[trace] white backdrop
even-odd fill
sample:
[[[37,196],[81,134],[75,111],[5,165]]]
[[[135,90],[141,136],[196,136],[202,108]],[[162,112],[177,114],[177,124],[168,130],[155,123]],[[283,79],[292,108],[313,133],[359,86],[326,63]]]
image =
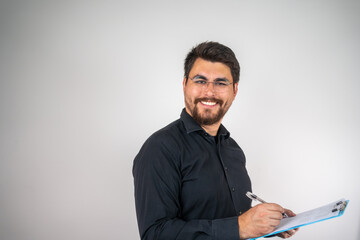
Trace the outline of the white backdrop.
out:
[[[132,162],[142,144],[150,134],[179,117],[184,104],[182,91],[183,59],[192,46],[206,40],[218,41],[232,48],[236,54],[242,67],[238,96],[223,123],[245,152],[254,191],[269,201],[277,202],[297,212],[320,206],[343,197],[351,199],[347,211],[342,217],[302,228],[293,240],[326,239],[360,240],[360,162],[360,2],[348,0],[327,1],[323,0],[301,0],[163,1],[32,1],[2,0],[0,7],[0,240],[93,240],[138,239],[133,193]]]

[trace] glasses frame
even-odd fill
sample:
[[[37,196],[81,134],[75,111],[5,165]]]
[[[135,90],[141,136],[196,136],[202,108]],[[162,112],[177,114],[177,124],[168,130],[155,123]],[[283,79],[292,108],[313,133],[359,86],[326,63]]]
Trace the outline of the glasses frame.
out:
[[[202,88],[203,91],[206,88],[208,88],[208,86],[211,82],[213,84],[213,88],[215,92],[225,92],[232,83],[233,85],[233,82],[231,82],[225,78],[218,78],[213,81],[209,81],[206,77],[199,75],[197,75],[188,79],[192,80],[196,87]]]

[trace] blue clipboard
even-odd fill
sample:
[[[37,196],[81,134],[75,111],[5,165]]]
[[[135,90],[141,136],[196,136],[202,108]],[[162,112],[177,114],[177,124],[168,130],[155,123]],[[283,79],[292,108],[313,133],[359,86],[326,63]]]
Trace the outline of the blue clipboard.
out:
[[[252,240],[270,236],[275,235],[279,233],[297,228],[312,224],[330,219],[342,216],[350,200],[341,199],[321,207],[301,213],[300,213],[295,216],[282,219],[278,227],[272,232],[268,234],[264,235],[260,237],[248,239],[248,240]]]

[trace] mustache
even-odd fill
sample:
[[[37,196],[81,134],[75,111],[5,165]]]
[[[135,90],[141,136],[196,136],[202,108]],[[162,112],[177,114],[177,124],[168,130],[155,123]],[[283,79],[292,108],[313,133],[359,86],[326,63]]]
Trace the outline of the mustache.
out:
[[[199,103],[199,102],[203,101],[207,102],[208,101],[212,102],[216,102],[220,104],[221,105],[223,104],[223,100],[215,98],[198,98],[196,99],[195,100],[195,104]]]

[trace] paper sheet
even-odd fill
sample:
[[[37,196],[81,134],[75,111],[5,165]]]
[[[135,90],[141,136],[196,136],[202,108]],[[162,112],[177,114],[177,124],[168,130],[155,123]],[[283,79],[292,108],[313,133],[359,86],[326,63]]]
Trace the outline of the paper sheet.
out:
[[[259,237],[259,238],[272,235],[288,230],[303,226],[317,222],[329,219],[335,217],[341,216],[346,206],[342,209],[340,208],[344,205],[339,202],[346,203],[349,202],[344,199],[340,199],[340,200],[333,202],[329,204],[312,210],[297,214],[296,216],[282,219],[279,225],[272,233]],[[252,239],[257,239],[256,237]]]

